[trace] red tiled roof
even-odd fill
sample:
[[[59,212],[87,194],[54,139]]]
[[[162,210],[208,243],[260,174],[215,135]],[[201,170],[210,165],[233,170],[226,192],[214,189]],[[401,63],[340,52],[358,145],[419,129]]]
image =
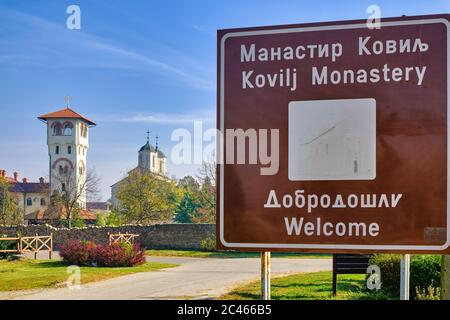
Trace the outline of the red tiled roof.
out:
[[[65,210],[62,206],[58,207],[60,208],[51,206],[45,210],[41,209],[30,213],[25,216],[25,220],[56,220],[65,219]],[[96,220],[97,216],[94,212],[87,210],[80,210],[79,214],[79,218],[85,220]]]
[[[92,121],[76,112],[69,108],[66,108],[50,113],[39,116],[38,119],[46,121],[47,119],[64,118],[75,119],[79,119],[83,120],[89,124],[95,126],[96,124]]]
[[[79,214],[79,218],[80,218],[84,220],[95,220],[97,219],[97,215],[93,212],[88,210],[81,210]]]

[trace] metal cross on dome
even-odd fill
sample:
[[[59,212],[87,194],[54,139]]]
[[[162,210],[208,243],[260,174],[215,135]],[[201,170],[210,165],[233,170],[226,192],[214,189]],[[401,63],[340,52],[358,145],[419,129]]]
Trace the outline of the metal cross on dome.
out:
[[[150,130],[148,130],[147,133],[147,143],[149,143],[150,134]]]
[[[66,102],[66,106],[67,108],[70,107],[70,104],[72,100],[72,97],[69,95],[68,95],[64,97],[64,101]]]

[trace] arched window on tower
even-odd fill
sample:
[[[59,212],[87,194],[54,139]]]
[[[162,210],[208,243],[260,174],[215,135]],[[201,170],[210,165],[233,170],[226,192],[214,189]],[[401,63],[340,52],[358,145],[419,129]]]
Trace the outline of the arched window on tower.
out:
[[[65,136],[71,136],[72,134],[73,127],[72,123],[68,122],[67,121],[64,125],[64,129],[63,134]]]
[[[70,154],[72,153],[72,147],[69,145],[67,148],[67,153]]]
[[[58,136],[62,135],[62,126],[60,122],[54,122],[52,125],[53,134],[54,136]]]
[[[57,154],[57,156],[60,152],[60,148],[58,144],[55,148],[55,154]]]
[[[81,135],[83,138],[87,138],[87,133],[88,129],[87,125],[83,124],[82,123],[80,127]]]
[[[66,192],[66,187],[65,183],[62,183],[61,187],[61,191],[64,192]]]

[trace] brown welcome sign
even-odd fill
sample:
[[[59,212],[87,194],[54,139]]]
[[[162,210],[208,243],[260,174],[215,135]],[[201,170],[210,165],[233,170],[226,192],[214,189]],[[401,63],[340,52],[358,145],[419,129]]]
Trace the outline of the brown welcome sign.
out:
[[[449,252],[448,175],[449,59],[450,15],[436,15],[382,19],[379,28],[369,28],[365,20],[223,30],[218,32],[218,128],[222,134],[219,145],[217,216],[217,243],[220,249],[321,252],[390,252],[413,253]]]

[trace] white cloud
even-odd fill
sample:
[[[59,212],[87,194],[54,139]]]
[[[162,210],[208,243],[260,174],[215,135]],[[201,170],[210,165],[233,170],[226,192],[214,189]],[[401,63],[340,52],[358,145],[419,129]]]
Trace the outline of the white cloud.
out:
[[[163,124],[173,124],[173,125],[194,123],[194,121],[211,122],[215,121],[215,113],[182,114],[160,113],[132,113],[134,114],[118,115],[111,115],[107,117],[96,117],[100,118],[99,122],[117,122],[140,123]]]
[[[149,71],[162,73],[162,77],[167,77],[190,87],[211,91],[215,90],[214,83],[211,79],[203,78],[173,63],[166,61],[162,58],[157,58],[117,43],[113,43],[103,38],[87,33],[82,30],[71,31],[65,28],[65,24],[56,23],[31,15],[21,12],[0,7],[0,19],[3,20],[16,22],[16,29],[22,30],[19,34],[22,38],[14,45],[3,46],[0,50],[0,63],[5,62],[11,63],[11,58],[16,57],[18,62],[27,61],[21,52],[30,52],[28,64],[39,64],[48,67],[62,66],[69,67],[80,67],[84,65],[88,67],[131,69],[142,72]],[[32,29],[32,33],[25,31]],[[41,54],[36,54],[40,50]]]

